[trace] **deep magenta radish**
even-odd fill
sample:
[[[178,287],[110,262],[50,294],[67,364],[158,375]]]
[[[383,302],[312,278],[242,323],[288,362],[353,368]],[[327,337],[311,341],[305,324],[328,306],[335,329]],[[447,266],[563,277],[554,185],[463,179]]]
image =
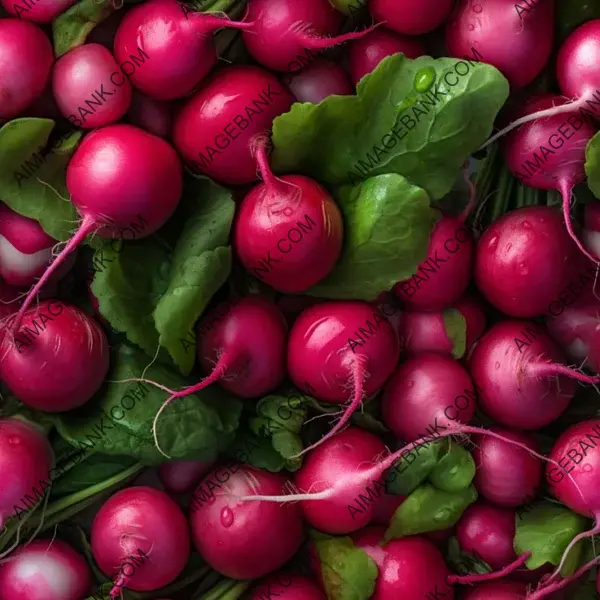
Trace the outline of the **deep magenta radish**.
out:
[[[394,285],[394,292],[410,310],[438,311],[452,306],[465,292],[471,280],[474,250],[473,237],[461,218],[441,217],[435,225],[431,233],[427,257],[418,267],[414,275]]]
[[[304,527],[300,507],[296,504],[279,505],[271,502],[241,502],[238,498],[250,493],[271,495],[285,492],[287,481],[284,476],[240,464],[220,465],[211,471],[200,483],[190,500],[190,511],[189,515],[195,547],[205,561],[218,572],[234,579],[254,579],[265,575],[283,566],[298,551],[304,540]]]
[[[277,572],[269,575],[257,583],[248,593],[248,600],[264,600],[265,598],[278,597],[282,600],[327,600],[327,597],[323,590],[312,580],[304,576],[289,572]]]
[[[126,116],[127,121],[136,126],[157,136],[168,139],[171,135],[173,118],[173,110],[169,103],[156,100],[139,92],[134,91],[131,104]]]
[[[322,303],[305,309],[297,318],[291,330],[288,342],[287,369],[290,378],[297,388],[321,401],[334,404],[348,404],[341,418],[319,443],[337,433],[348,421],[354,411],[358,409],[361,403],[379,391],[393,371],[399,359],[400,349],[398,339],[393,327],[386,318],[368,303],[359,301],[336,301]]]
[[[469,423],[473,417],[476,409],[477,395],[471,378],[465,368],[457,361],[447,356],[434,353],[423,353],[404,362],[399,366],[386,384],[383,393],[381,407],[384,422],[400,440],[409,441],[435,433],[440,429],[446,429],[451,422]]]
[[[255,135],[270,131],[274,118],[289,111],[294,101],[292,94],[272,73],[258,67],[246,65],[237,65],[220,69],[206,81],[196,94],[187,101],[176,116],[173,129],[173,142],[186,163],[195,173],[204,174],[225,184],[232,185],[251,183],[258,179],[256,164],[253,154]]]
[[[25,311],[52,274],[89,234],[94,232],[103,237],[117,237],[124,240],[139,239],[149,236],[162,226],[174,212],[180,200],[183,183],[183,170],[180,160],[172,146],[164,140],[131,125],[117,124],[101,128],[88,134],[77,148],[68,165],[66,173],[66,183],[73,203],[83,219],[77,231],[52,264],[29,293],[13,325],[13,330],[17,329]]]
[[[171,460],[160,465],[158,469],[158,474],[162,484],[166,491],[175,494],[182,494],[192,492],[203,476],[212,468],[214,461]]]
[[[127,69],[129,78],[134,87],[157,100],[170,100],[189,95],[217,64],[217,55],[212,34],[218,29],[227,28],[246,29],[253,24],[238,22],[193,10],[191,6],[172,0],[150,0],[132,8],[128,11],[118,27],[114,42],[114,54],[120,65],[129,62]]]
[[[98,566],[113,582],[111,597],[119,597],[119,590],[150,591],[158,590],[174,581],[185,567],[190,555],[190,538],[186,519],[180,507],[165,492],[146,486],[135,486],[121,490],[110,497],[99,509],[92,524],[90,542],[93,556]]]
[[[51,69],[54,58],[52,46],[46,34],[37,26],[30,22],[9,18],[0,18],[0,120],[10,120],[16,117],[30,105],[43,91],[50,77]]]
[[[477,56],[480,61],[495,66],[508,80],[513,90],[521,88],[532,82],[542,70],[550,57],[553,46],[554,32],[554,2],[520,3],[526,9],[519,11],[512,0],[480,0],[475,4],[470,0],[458,0],[457,5],[446,25],[446,46],[451,56],[458,58]],[[524,61],[522,56],[527,56],[528,60]]]
[[[584,244],[588,250],[593,256],[600,257],[600,203],[596,202],[590,202],[585,205],[584,230],[583,228],[582,237]]]
[[[541,327],[529,321],[505,320],[494,325],[486,332],[475,347],[469,361],[469,371],[478,389],[479,406],[496,422],[507,427],[530,430],[539,429],[557,419],[568,406],[577,388],[576,380],[593,384],[596,380],[564,365],[565,358],[560,348]]]
[[[551,303],[557,301],[573,273],[573,264],[577,257],[577,251],[565,228],[563,218],[557,209],[545,206],[536,206],[516,209],[493,221],[483,234],[478,243],[475,258],[474,278],[478,288],[490,303],[505,314],[516,317],[531,317],[544,314],[548,311]]]
[[[528,593],[528,585],[519,581],[501,580],[482,583],[466,589],[463,600],[525,600]]]
[[[43,486],[43,482],[47,481],[49,474],[54,462],[54,457],[52,449],[42,429],[38,426],[23,419],[17,418],[2,418],[0,422],[0,477],[2,481],[2,486],[0,490],[0,529],[10,517],[22,514],[23,508],[23,500],[26,495],[36,498],[43,496],[46,490]]]
[[[355,86],[366,75],[372,72],[385,57],[398,53],[403,53],[407,58],[415,59],[426,53],[425,47],[418,38],[402,35],[382,27],[375,29],[362,38],[351,43],[348,52],[350,73]]]
[[[438,597],[447,600],[453,600],[455,596],[454,588],[445,581],[450,572],[440,551],[430,540],[423,536],[411,536],[384,543],[385,527],[372,526],[363,529],[352,536],[355,545],[365,551],[378,567],[378,575],[371,600],[394,600],[400,598],[404,600],[420,600]]]
[[[50,24],[54,18],[64,12],[77,1],[75,0],[43,0],[36,3],[30,3],[23,1],[5,0],[1,0],[2,6],[9,14],[25,21],[31,21],[40,24]]]
[[[3,358],[0,362],[0,378],[11,390],[18,399],[29,407],[48,412],[63,412],[83,405],[98,391],[107,373],[109,365],[109,349],[106,337],[100,326],[90,317],[78,308],[58,300],[45,300],[25,313],[21,326],[13,335],[4,330],[0,345],[0,351]]]
[[[368,30],[336,36],[343,23],[343,15],[339,12],[326,0],[304,0],[300,3],[293,0],[248,0],[245,20],[254,24],[241,34],[247,49],[257,62],[274,71],[289,72],[294,70],[292,66],[299,58],[312,55],[311,51],[320,51],[346,41],[361,38]]]
[[[54,65],[52,76],[52,84],[54,97],[63,116],[68,119],[77,127],[88,129],[105,126],[120,120],[130,107],[132,95],[132,89],[127,77],[119,68],[112,54],[103,45],[89,43],[74,48],[59,58]]]
[[[257,162],[263,181],[250,190],[238,208],[233,232],[234,246],[241,262],[248,272],[277,290],[286,293],[304,292],[325,278],[333,269],[341,254],[343,237],[343,223],[341,211],[327,190],[316,181],[303,175],[286,175],[276,178],[270,170],[264,144],[258,143],[256,149]]]
[[[432,31],[444,23],[450,15],[455,0],[369,0],[368,8],[375,21],[384,22],[387,27],[400,34],[413,35],[421,35]]]
[[[92,581],[90,569],[84,557],[62,540],[46,538],[34,540],[16,549],[0,567],[0,597],[12,600],[83,600],[89,592]]]
[[[319,58],[310,63],[307,67],[289,77],[289,81],[284,80],[297,101],[317,104],[326,98],[333,95],[353,95],[355,90],[346,71],[334,61],[323,58]]]

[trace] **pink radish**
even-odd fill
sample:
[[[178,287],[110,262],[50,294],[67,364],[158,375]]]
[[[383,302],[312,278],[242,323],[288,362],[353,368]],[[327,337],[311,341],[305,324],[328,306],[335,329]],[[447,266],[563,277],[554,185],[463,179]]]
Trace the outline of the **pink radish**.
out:
[[[160,464],[158,471],[159,477],[163,486],[168,492],[176,494],[189,493],[194,489],[202,477],[212,468],[214,461],[175,460]]]
[[[118,124],[102,128],[87,135],[77,149],[68,164],[66,177],[71,199],[83,218],[78,230],[28,295],[13,324],[13,331],[19,327],[23,315],[39,291],[69,254],[93,231],[104,237],[119,237],[123,239],[141,238],[149,236],[162,226],[174,212],[181,196],[183,181],[181,163],[175,151],[166,141],[130,125]]]
[[[109,365],[109,350],[107,338],[99,325],[90,317],[74,306],[68,305],[59,300],[45,300],[25,314],[21,325],[14,337],[4,329],[0,343],[0,378],[23,403],[33,408],[49,412],[63,412],[83,405],[98,391],[106,375]]]
[[[376,21],[385,22],[387,27],[401,34],[412,35],[420,35],[431,32],[442,24],[450,15],[453,5],[453,0],[370,0],[368,4],[369,11]]]
[[[368,303],[356,301],[323,302],[304,310],[296,320],[291,330],[288,343],[287,367],[290,378],[297,387],[319,400],[327,403],[348,405],[338,422],[317,444],[321,444],[343,428],[362,401],[372,396],[383,386],[398,362],[400,352],[398,339],[390,322]]]
[[[263,600],[266,598],[279,597],[283,600],[327,600],[327,597],[321,588],[311,580],[303,576],[285,572],[278,572],[269,575],[255,585],[249,592],[248,600]]]
[[[132,124],[157,136],[165,138],[170,138],[172,127],[172,109],[168,103],[159,101],[138,92],[134,92],[129,110],[126,116],[127,120]]]
[[[119,64],[133,60],[134,67],[129,77],[134,87],[156,100],[169,100],[189,95],[217,64],[217,56],[212,34],[215,30],[226,27],[246,30],[254,24],[234,22],[228,19],[194,11],[191,6],[172,0],[149,0],[130,9],[119,26],[114,41],[114,54]],[[143,63],[139,68],[135,68],[139,61]]]
[[[75,126],[87,129],[91,129],[114,123],[123,117],[131,105],[132,89],[127,77],[121,72],[112,54],[100,44],[85,44],[71,50],[59,58],[55,64],[52,77],[53,93],[62,115],[70,120]]]
[[[340,256],[342,247],[343,225],[341,212],[332,197],[318,182],[303,175],[286,175],[276,178],[271,171],[267,160],[264,142],[259,141],[256,146],[257,162],[263,181],[250,190],[238,208],[234,231],[234,245],[241,262],[248,271],[275,289],[288,293],[305,291],[322,280],[331,272]]]
[[[402,52],[407,58],[414,59],[427,53],[425,48],[419,39],[401,35],[385,28],[380,27],[361,38],[349,44],[349,61],[352,80],[355,86],[367,74],[372,72],[385,57]]]
[[[90,569],[84,557],[63,541],[56,539],[37,539],[17,549],[0,567],[0,597],[12,600],[83,600],[89,592],[92,581]]]
[[[289,72],[294,61],[308,51],[322,50],[347,41],[360,38],[372,29],[335,36],[343,23],[343,16],[326,0],[305,0],[298,2],[291,0],[249,0],[245,19],[252,22],[253,26],[242,33],[243,40],[249,52],[259,63],[274,71]]]
[[[54,60],[52,45],[44,32],[37,26],[31,23],[17,19],[0,18],[0,120],[9,120],[16,117],[33,103],[36,98],[42,94],[50,77],[51,67]]]
[[[185,517],[178,505],[163,492],[150,487],[140,486],[125,489],[114,494],[101,506],[94,519],[91,531],[91,546],[94,558],[100,569],[109,577],[113,579],[114,585],[110,593],[111,598],[121,597],[123,588],[138,591],[154,591],[169,584],[177,578],[187,563],[190,553],[190,538]]]
[[[294,101],[293,96],[273,74],[254,66],[237,65],[221,69],[205,82],[201,89],[185,103],[176,116],[173,129],[173,143],[192,171],[206,175],[228,185],[250,183],[257,180],[257,170],[253,152],[255,136],[269,131],[275,118],[289,110]]]
[[[247,466],[234,464],[216,468],[207,475],[198,486],[190,502],[190,520],[194,545],[206,562],[217,571],[234,579],[254,579],[265,575],[283,566],[299,550],[304,538],[303,523],[299,506],[289,504],[281,507],[269,502],[259,503],[241,503],[236,498],[252,492],[267,494],[281,494],[287,481],[283,476]]]
[[[36,3],[29,3],[24,0],[1,0],[1,4],[8,13],[26,21],[31,21],[40,24],[49,24],[59,15],[64,12],[77,1],[75,0],[43,0]]]
[[[354,95],[354,88],[346,71],[336,63],[330,60],[321,58],[315,60],[300,72],[290,75],[289,80],[285,82],[292,93],[299,102],[306,102],[317,104],[331,95]]]

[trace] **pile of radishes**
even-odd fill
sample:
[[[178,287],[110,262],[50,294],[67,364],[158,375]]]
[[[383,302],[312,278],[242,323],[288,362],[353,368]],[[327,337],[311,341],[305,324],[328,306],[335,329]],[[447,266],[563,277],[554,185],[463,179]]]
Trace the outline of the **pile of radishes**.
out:
[[[600,593],[595,535],[600,534],[600,426],[596,385],[600,383],[600,292],[596,285],[600,260],[600,14],[584,2],[481,0],[149,0],[123,5],[107,0],[51,0],[17,4],[0,3],[0,600],[259,600],[275,596],[290,600],[537,600]]]

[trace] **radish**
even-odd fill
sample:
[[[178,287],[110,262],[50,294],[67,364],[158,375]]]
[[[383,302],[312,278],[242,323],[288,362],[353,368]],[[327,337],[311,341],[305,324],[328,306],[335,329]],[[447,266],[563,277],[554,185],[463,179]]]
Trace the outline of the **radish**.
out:
[[[52,84],[54,97],[63,116],[71,121],[76,126],[87,130],[117,122],[128,110],[131,103],[132,91],[131,86],[125,74],[121,72],[112,54],[102,45],[89,43],[72,49],[56,61],[52,76]]]
[[[475,447],[471,452],[477,468],[474,483],[477,490],[484,498],[498,506],[509,507],[515,507],[525,503],[535,497],[542,481],[542,463],[531,453],[508,442],[485,436],[474,436],[473,441]],[[488,429],[502,435],[505,439],[517,441],[539,454],[540,450],[536,440],[532,435],[517,431],[509,430],[498,427],[492,427]]]
[[[382,525],[387,527],[390,523],[396,510],[408,496],[387,493],[380,497],[373,507],[373,515],[370,524],[377,525]]]
[[[1,3],[5,10],[12,15],[26,21],[30,21],[41,24],[49,24],[59,15],[64,12],[78,0],[43,0],[36,3],[23,0],[1,0]]]
[[[175,119],[173,130],[173,143],[188,165],[195,173],[202,173],[227,185],[250,183],[257,180],[256,163],[252,153],[254,136],[269,131],[275,118],[289,110],[294,101],[293,96],[273,74],[254,66],[232,66],[218,70],[181,109]]]
[[[254,59],[273,71],[290,72],[293,61],[306,52],[322,50],[350,40],[358,39],[372,29],[335,36],[343,21],[343,16],[326,0],[305,0],[298,2],[291,0],[248,0],[245,19],[252,22],[252,27],[241,33],[247,49]]]
[[[92,583],[90,570],[84,557],[63,541],[55,539],[37,539],[17,549],[0,567],[0,598],[14,600],[84,600]]]
[[[23,315],[39,291],[69,254],[93,231],[104,237],[119,237],[123,239],[141,238],[149,236],[162,226],[174,212],[181,196],[183,180],[181,163],[175,151],[166,141],[130,125],[118,124],[102,128],[87,135],[74,153],[67,167],[66,181],[71,197],[83,218],[78,230],[28,295],[13,324],[13,331],[19,327]]]
[[[472,380],[463,365],[449,357],[432,353],[423,353],[402,363],[397,369],[387,383],[384,389],[381,406],[382,415],[384,422],[397,438],[407,441],[411,441],[428,433],[430,429],[445,428],[453,421],[469,423],[474,415],[476,407],[476,396]]]
[[[479,557],[494,569],[499,569],[515,560],[517,556],[513,548],[513,542],[516,530],[516,513],[514,509],[504,508],[479,500],[466,509],[456,526],[456,537],[462,551]]]
[[[447,20],[452,10],[454,0],[370,0],[368,5],[369,11],[375,20],[385,22],[387,27],[401,34],[412,35],[420,35],[431,32]]]
[[[585,205],[584,229],[582,233],[582,238],[586,247],[593,256],[600,256],[600,203],[596,202],[592,202]]]
[[[269,494],[280,494],[285,487],[286,479],[280,474],[276,474],[244,465],[235,464],[228,467],[218,466],[201,481],[190,502],[190,520],[195,547],[207,563],[218,572],[234,579],[254,579],[265,575],[283,566],[299,549],[304,539],[303,524],[299,505],[278,506],[272,503],[241,503],[236,500],[236,496],[254,492]]]
[[[37,26],[31,23],[17,19],[5,18],[0,18],[0,120],[9,120],[15,118],[30,105],[41,95],[49,79],[54,56],[51,43],[44,32]]]
[[[459,58],[470,55],[473,49],[482,56],[483,61],[496,67],[508,80],[513,90],[524,87],[535,79],[549,60],[553,48],[554,32],[554,2],[544,1],[517,4],[510,0],[478,0],[476,4],[469,0],[459,0],[456,8],[446,25],[446,43],[450,56]],[[523,61],[523,56],[528,56],[527,60]]]
[[[304,69],[297,73],[290,75],[289,80],[285,82],[292,93],[299,102],[306,102],[317,104],[331,95],[354,95],[354,88],[345,70],[333,61],[321,58],[314,61]]]
[[[269,575],[254,586],[248,593],[248,600],[263,600],[275,597],[280,597],[284,600],[327,600],[327,596],[318,585],[306,577],[300,575],[284,572],[277,572]]]
[[[462,600],[525,600],[529,598],[527,585],[523,582],[506,580],[508,581],[495,581],[479,584],[467,590]]]
[[[32,408],[49,412],[63,412],[83,405],[98,391],[108,371],[109,365],[109,349],[106,337],[100,326],[89,316],[74,306],[68,305],[59,300],[46,300],[25,313],[21,327],[13,336],[5,330],[0,341],[0,378],[23,403]]]
[[[14,515],[21,515],[15,510],[24,500],[24,496],[32,494],[35,502],[44,495],[45,489],[43,485],[47,480],[54,461],[53,451],[43,431],[40,427],[20,418],[2,418],[0,422],[0,478],[2,482],[0,493],[0,528],[4,527],[7,519]],[[4,572],[0,569],[0,581],[2,581]],[[0,597],[10,597],[0,593]],[[0,583],[0,591],[4,588]]]
[[[168,103],[159,101],[138,92],[134,92],[129,110],[126,116],[127,120],[132,124],[157,136],[165,138],[170,138],[172,127],[172,110]]]
[[[419,39],[401,35],[381,27],[360,38],[349,45],[349,66],[352,79],[355,86],[367,74],[372,72],[384,58],[400,52],[410,59],[415,59],[427,53],[425,48]]]
[[[435,352],[451,356],[454,349],[454,342],[449,336],[444,318],[444,311],[432,312],[425,312],[405,311],[400,316],[397,330],[404,351],[412,356],[425,352]],[[486,320],[484,309],[481,302],[473,296],[465,296],[454,304],[453,308],[459,311],[465,320],[466,326],[466,352],[479,339],[485,330]]]
[[[212,34],[215,30],[225,27],[240,29],[252,27],[253,23],[240,23],[205,13],[196,12],[188,5],[172,0],[150,0],[132,8],[128,11],[118,27],[114,42],[114,55],[120,64],[132,59],[137,66],[139,60],[144,63],[140,68],[130,69],[132,73],[128,75],[134,87],[157,100],[169,100],[189,95],[217,64],[217,56]],[[146,56],[141,60],[142,52]]]
[[[343,224],[341,212],[332,197],[318,182],[303,175],[285,175],[279,178],[274,176],[269,166],[263,139],[256,143],[256,159],[263,181],[251,189],[239,206],[234,227],[234,246],[242,264],[247,270],[266,283],[279,291],[290,293],[305,291],[325,278],[333,269],[340,256],[342,248]]]
[[[489,416],[502,425],[523,429],[538,429],[557,419],[567,407],[576,390],[576,380],[586,383],[596,383],[600,381],[600,377],[590,377],[564,365],[564,358],[560,349],[545,331],[528,321],[507,320],[494,325],[487,331],[475,347],[469,361],[469,369],[473,380],[479,389],[479,405]]]
[[[162,491],[147,486],[135,486],[120,491],[111,496],[99,509],[94,519],[91,530],[91,549],[97,565],[114,583],[110,593],[111,598],[121,597],[122,588],[138,591],[154,591],[169,584],[176,579],[186,565],[190,555],[190,538],[185,517],[179,506]]]
[[[545,206],[534,206],[514,210],[493,221],[481,237],[476,250],[474,276],[478,288],[490,303],[507,315],[519,317],[531,317],[545,313],[553,302],[557,300],[572,276],[573,264],[579,257],[565,229],[563,219],[556,209]]]
[[[415,274],[394,286],[394,292],[409,309],[424,311],[440,311],[453,305],[465,292],[470,282],[473,261],[474,247],[472,235],[464,224],[464,217],[455,218],[441,217],[435,225],[430,237],[427,258],[419,266]]]
[[[159,477],[164,488],[169,492],[175,494],[182,494],[192,492],[202,477],[212,468],[214,461],[173,460],[160,465],[158,469]]]
[[[369,303],[357,301],[337,301],[321,303],[305,309],[296,320],[291,330],[288,342],[287,368],[289,376],[295,386],[321,401],[333,404],[350,403],[337,423],[316,445],[323,443],[343,428],[362,401],[372,396],[383,386],[398,362],[400,350],[398,340],[392,325]],[[313,446],[302,451],[307,453]]]

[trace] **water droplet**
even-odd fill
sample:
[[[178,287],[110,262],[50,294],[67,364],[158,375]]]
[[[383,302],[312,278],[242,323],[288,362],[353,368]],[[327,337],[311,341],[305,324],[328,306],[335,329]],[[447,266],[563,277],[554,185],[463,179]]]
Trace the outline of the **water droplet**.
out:
[[[207,504],[211,505],[212,504],[216,501],[216,497],[213,493],[212,495],[208,497],[207,502]]]
[[[500,369],[501,365],[501,363],[497,361],[495,364],[495,369],[498,370]]]
[[[497,246],[498,242],[498,236],[493,236],[488,242],[488,246],[490,249],[494,249]]]
[[[508,252],[511,250],[513,244],[512,243],[508,243],[505,248],[505,251]]]
[[[473,11],[477,13],[481,13],[483,11],[483,7],[479,4],[475,4],[473,7]]]
[[[526,229],[532,229],[532,226],[530,222],[526,220],[527,221],[523,221],[522,226]]]
[[[445,509],[443,509],[439,511],[434,515],[434,521],[446,521],[449,517],[450,515],[449,510]]]
[[[521,275],[527,275],[529,272],[529,268],[526,264],[522,262],[523,263],[519,263],[518,267],[520,276]]]
[[[413,85],[415,90],[420,93],[424,93],[428,91],[432,86],[435,81],[436,77],[436,73],[434,67],[427,67],[419,70],[415,75]]]
[[[585,463],[587,464],[583,465],[583,472],[588,473],[592,471],[592,465]]]
[[[222,525],[227,528],[233,524],[234,520],[234,515],[231,509],[227,507],[222,509],[220,517]]]
[[[17,445],[21,444],[21,438],[18,436],[10,436],[8,440],[9,444],[13,445]]]
[[[411,380],[407,382],[407,387],[410,388],[414,387],[414,382],[415,384],[414,380]]]
[[[476,28],[475,27],[473,24],[469,24],[468,26],[468,30],[471,31],[472,31]]]

